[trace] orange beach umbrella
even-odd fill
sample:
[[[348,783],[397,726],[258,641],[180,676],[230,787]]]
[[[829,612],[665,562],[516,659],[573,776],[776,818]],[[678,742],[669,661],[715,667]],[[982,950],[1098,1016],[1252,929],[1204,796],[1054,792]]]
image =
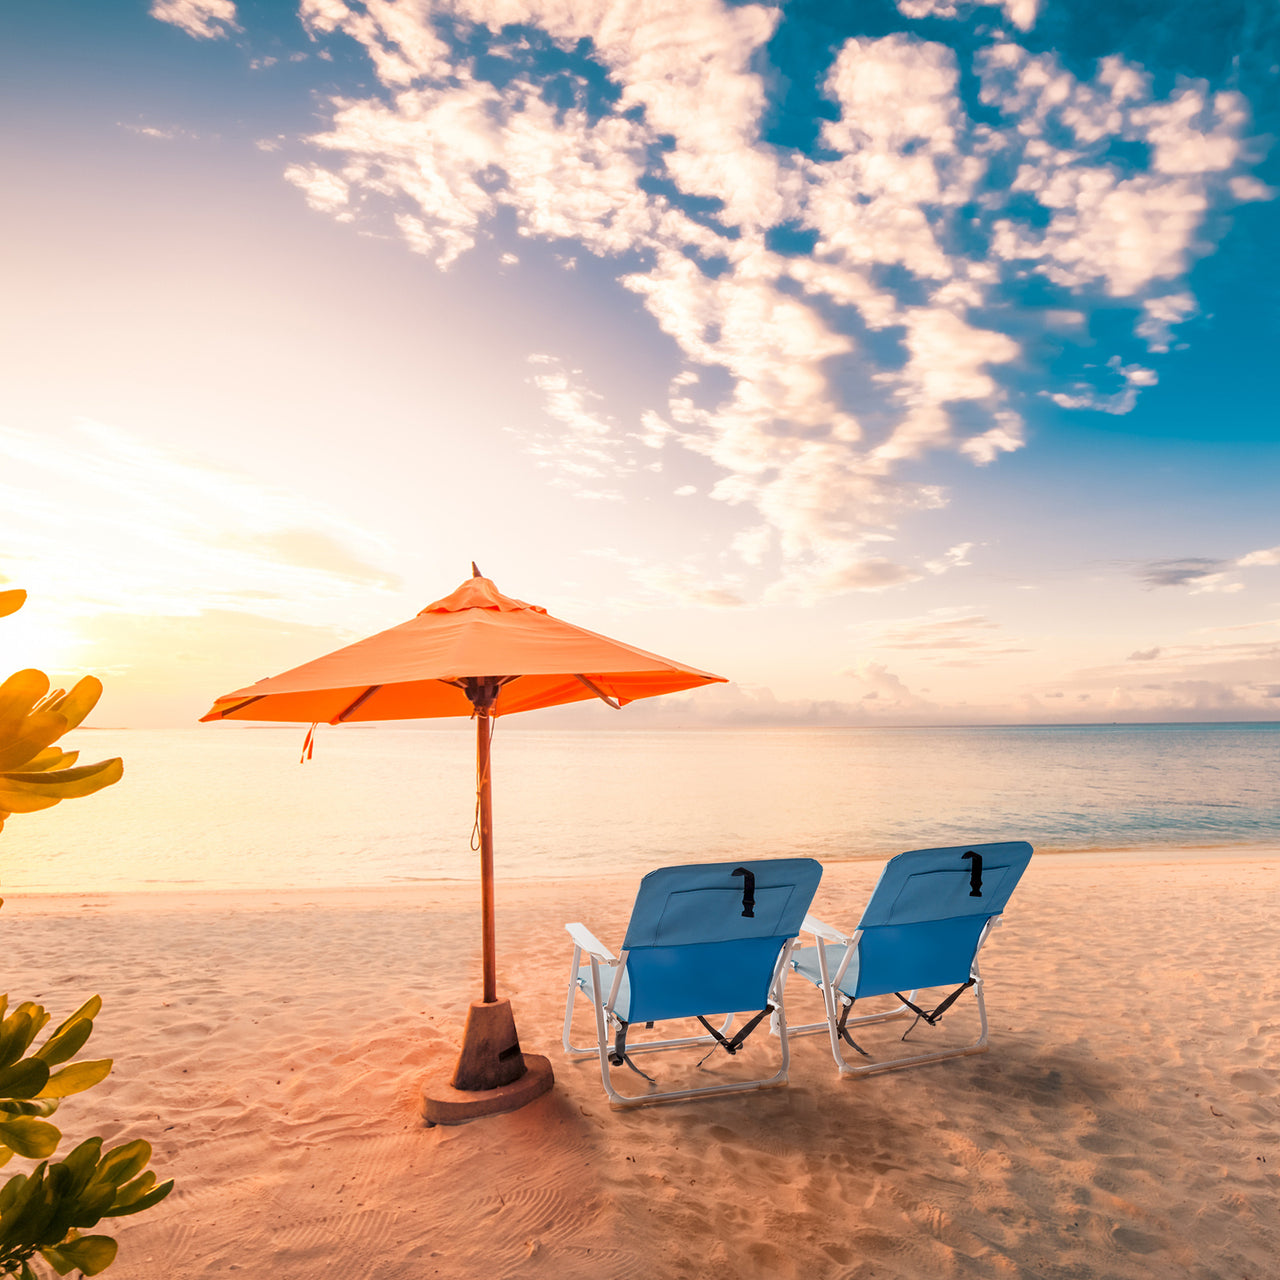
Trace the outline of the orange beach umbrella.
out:
[[[464,716],[476,718],[482,906],[483,1004],[497,1005],[489,748],[494,717],[598,697],[616,708],[641,698],[689,689],[724,679],[566,623],[538,607],[503,595],[473,566],[473,576],[451,594],[429,605],[408,621],[291,670],[218,698],[202,720],[286,721],[316,724]],[[469,1067],[466,1043],[453,1084],[458,1089],[491,1089],[495,1070]],[[467,1038],[474,1039],[469,1016]]]

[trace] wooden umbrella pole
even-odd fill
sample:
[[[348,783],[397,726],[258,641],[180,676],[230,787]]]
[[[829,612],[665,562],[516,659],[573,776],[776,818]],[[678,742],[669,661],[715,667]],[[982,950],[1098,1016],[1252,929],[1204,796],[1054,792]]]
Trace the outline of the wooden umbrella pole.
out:
[[[476,705],[477,741],[476,754],[481,885],[483,1002],[490,1003],[496,1002],[496,944],[490,765],[491,718],[489,714],[489,702]]]

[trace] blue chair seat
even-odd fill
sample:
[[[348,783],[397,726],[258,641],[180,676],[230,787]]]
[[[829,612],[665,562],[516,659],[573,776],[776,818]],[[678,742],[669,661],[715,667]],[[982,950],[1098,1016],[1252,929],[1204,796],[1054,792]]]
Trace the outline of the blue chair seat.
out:
[[[802,858],[667,867],[643,877],[619,957],[613,957],[583,925],[567,925],[575,944],[566,1009],[564,1041],[566,1051],[574,1055],[598,1054],[605,1088],[615,1106],[733,1091],[785,1082],[789,1057],[781,992],[787,971],[785,959],[795,941],[822,874],[817,861]],[[630,1063],[631,1054],[690,1046],[715,1046],[725,1038],[722,1032],[627,1043],[630,1025],[689,1018],[728,1019],[737,1014],[756,1015],[771,1011],[782,1041],[782,1069],[769,1078],[639,1095],[622,1094],[613,1082],[609,1068]],[[575,999],[580,992],[591,1001],[596,1021],[596,1046],[582,1048],[571,1043],[571,1028]]]
[[[854,933],[848,937],[812,918],[805,925],[815,934],[816,946],[793,949],[789,962],[795,973],[823,990],[826,1021],[792,1029],[794,1034],[828,1031],[835,1061],[842,1074],[866,1074],[921,1062],[986,1051],[987,1013],[976,955],[999,920],[1033,853],[1026,842],[1003,842],[911,851],[896,856],[885,866]],[[843,1052],[846,1045],[865,1053],[847,1029],[918,1013],[931,1025],[968,986],[975,992],[980,1021],[979,1038],[960,1048],[910,1054],[886,1060],[853,1061]],[[854,1001],[892,994],[905,997],[893,1010],[850,1018]],[[930,1001],[917,1002],[918,992],[947,987],[954,989],[929,1008]]]

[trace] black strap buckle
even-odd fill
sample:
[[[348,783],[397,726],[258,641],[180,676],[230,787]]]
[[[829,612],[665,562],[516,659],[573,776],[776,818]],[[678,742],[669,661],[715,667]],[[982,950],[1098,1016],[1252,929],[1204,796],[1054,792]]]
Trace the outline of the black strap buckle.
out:
[[[976,897],[982,897],[982,882],[983,862],[982,855],[971,850],[962,855],[962,860],[972,860],[970,883],[971,887],[969,896]]]

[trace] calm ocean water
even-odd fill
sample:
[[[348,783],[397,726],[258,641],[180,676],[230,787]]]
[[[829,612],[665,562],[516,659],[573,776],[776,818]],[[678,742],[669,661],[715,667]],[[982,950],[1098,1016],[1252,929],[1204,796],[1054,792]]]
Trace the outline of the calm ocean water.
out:
[[[910,847],[1024,837],[1044,852],[1168,845],[1221,848],[1280,843],[1280,724],[899,729],[537,730],[499,721],[493,749],[495,856],[499,877],[552,877],[644,871],[663,863],[754,856],[810,855],[825,861],[886,856]],[[83,730],[69,738],[86,762],[117,754],[125,757],[125,780],[107,792],[10,820],[0,838],[0,873],[6,892],[392,885],[426,879],[475,879],[476,859],[470,848],[474,802],[474,739],[470,728],[321,727],[313,760],[299,764],[303,728],[210,725],[182,731]]]

